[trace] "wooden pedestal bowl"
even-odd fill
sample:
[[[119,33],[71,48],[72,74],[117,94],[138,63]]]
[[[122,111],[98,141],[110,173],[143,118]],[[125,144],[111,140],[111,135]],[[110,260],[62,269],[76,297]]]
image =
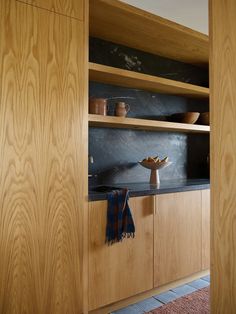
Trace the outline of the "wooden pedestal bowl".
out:
[[[145,161],[140,161],[139,164],[146,168],[151,170],[150,180],[150,184],[155,185],[158,187],[160,187],[160,181],[159,174],[159,170],[164,168],[172,164],[172,162],[160,161],[162,162],[149,161],[143,160]]]

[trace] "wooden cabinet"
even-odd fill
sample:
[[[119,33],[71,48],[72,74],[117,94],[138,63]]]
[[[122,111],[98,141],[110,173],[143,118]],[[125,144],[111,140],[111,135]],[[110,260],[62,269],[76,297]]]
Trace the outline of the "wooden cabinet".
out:
[[[98,201],[89,203],[89,309],[91,310],[128,297],[153,288],[153,197],[149,196],[141,197],[131,198],[129,202],[132,210],[136,228],[136,235],[134,239],[126,239],[121,243],[116,244],[109,246],[105,244],[105,237],[107,210],[107,201]]]
[[[136,239],[126,239],[121,243],[110,246],[105,245],[105,237],[107,206],[107,201],[97,201],[89,203],[89,310],[93,310],[150,289],[164,285],[209,268],[209,258],[210,252],[209,248],[210,190],[192,191],[151,196],[131,198],[130,202],[136,226]]]
[[[87,155],[87,82],[83,79],[87,76],[84,47],[84,26],[82,22],[16,1],[0,0],[0,152],[0,313],[48,314],[83,313],[82,304],[83,222],[83,210],[86,210],[85,205],[87,173],[86,169]]]
[[[29,4],[34,5],[40,8],[46,9],[50,11],[64,15],[82,20],[84,19],[84,0],[21,0],[21,2],[24,2]]]
[[[210,267],[210,190],[206,190],[202,191],[202,269],[209,269]]]
[[[154,217],[154,286],[159,286],[188,276],[201,270],[201,260],[202,256],[201,251],[202,244],[201,235],[202,222],[201,218],[202,214],[201,203],[201,191],[192,191],[190,192],[185,192],[169,194],[165,194],[156,196],[156,214]]]

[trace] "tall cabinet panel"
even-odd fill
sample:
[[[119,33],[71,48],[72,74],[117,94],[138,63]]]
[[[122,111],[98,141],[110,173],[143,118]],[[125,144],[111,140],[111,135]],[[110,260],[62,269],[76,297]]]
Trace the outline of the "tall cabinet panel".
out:
[[[84,11],[85,7],[84,2],[84,0],[19,0],[21,1],[42,8],[61,14],[82,20],[85,18]]]
[[[8,0],[0,0],[0,173],[0,313],[9,314],[13,313],[38,314],[82,313],[82,284],[83,212],[85,208],[87,143],[86,78],[84,43],[84,27],[82,22],[19,2]]]

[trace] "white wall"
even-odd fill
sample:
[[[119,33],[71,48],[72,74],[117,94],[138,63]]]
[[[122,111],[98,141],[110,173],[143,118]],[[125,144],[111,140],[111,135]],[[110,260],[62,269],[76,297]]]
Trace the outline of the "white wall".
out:
[[[208,34],[208,0],[120,0],[122,1],[145,10],[163,17],[196,30],[206,34]]]

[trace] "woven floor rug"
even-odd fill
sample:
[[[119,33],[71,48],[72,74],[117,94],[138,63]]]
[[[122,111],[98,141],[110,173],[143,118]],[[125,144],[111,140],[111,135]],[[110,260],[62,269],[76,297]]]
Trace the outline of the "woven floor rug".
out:
[[[206,314],[210,313],[209,292],[209,287],[206,287],[190,294],[179,298],[169,303],[151,311],[152,312],[148,312],[148,314]]]

